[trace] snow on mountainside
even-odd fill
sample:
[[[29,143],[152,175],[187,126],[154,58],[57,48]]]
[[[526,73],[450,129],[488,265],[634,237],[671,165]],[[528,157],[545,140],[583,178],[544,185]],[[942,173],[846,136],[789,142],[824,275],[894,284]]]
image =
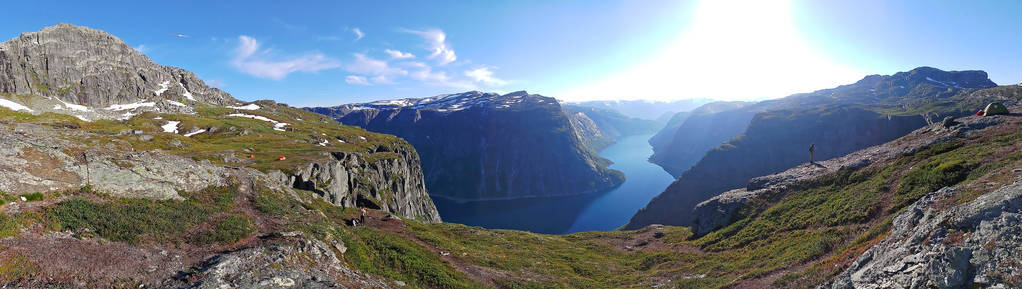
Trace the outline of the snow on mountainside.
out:
[[[377,109],[381,110],[390,109],[412,109],[433,110],[441,112],[449,112],[458,111],[474,107],[482,107],[498,109],[506,109],[531,101],[527,99],[528,93],[524,91],[519,91],[502,95],[495,93],[485,93],[477,91],[468,92],[453,94],[445,94],[431,97],[421,98],[409,98],[393,100],[382,100],[373,102],[342,105],[340,108],[345,109],[349,111],[371,109]],[[539,102],[552,101],[543,98],[534,99],[535,102]]]

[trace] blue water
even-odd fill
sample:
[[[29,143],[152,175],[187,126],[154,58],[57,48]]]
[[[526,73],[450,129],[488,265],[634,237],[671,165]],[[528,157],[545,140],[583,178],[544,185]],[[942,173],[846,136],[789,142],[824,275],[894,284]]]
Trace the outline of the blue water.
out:
[[[657,165],[647,162],[647,158],[653,153],[647,141],[652,135],[639,135],[620,138],[617,143],[599,152],[601,156],[615,162],[609,167],[626,173],[626,180],[620,186],[608,192],[578,196],[460,203],[440,198],[433,198],[444,221],[488,228],[524,230],[538,233],[561,234],[593,230],[606,231],[613,230],[623,225],[641,208],[662,191],[673,181],[672,177]]]

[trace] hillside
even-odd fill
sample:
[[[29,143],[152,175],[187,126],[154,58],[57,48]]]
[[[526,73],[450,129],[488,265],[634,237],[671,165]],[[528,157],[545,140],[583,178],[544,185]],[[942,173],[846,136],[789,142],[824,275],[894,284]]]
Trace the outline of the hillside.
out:
[[[427,187],[432,196],[464,201],[584,194],[606,190],[619,184],[625,177],[619,172],[607,169],[608,161],[600,157],[584,143],[584,139],[555,99],[521,91],[502,95],[474,91],[432,97],[382,101],[327,108],[306,108],[311,111],[325,114],[345,124],[359,126],[371,131],[396,135],[406,140],[416,148],[422,158]]]
[[[947,116],[969,115],[986,103],[1000,99],[983,90],[995,87],[983,71],[941,71],[927,66],[888,76],[869,75],[856,83],[806,94],[798,94],[776,100],[766,101],[719,113],[752,117],[742,133],[706,152],[698,162],[686,170],[662,193],[634,216],[626,228],[637,228],[650,224],[691,225],[693,220],[692,211],[695,205],[725,191],[739,187],[753,177],[775,173],[808,161],[808,146],[815,143],[817,161],[847,154],[859,149],[887,142],[932,122],[937,122]],[[717,132],[725,131],[719,123],[697,125]],[[695,121],[700,118],[690,117],[686,122]]]

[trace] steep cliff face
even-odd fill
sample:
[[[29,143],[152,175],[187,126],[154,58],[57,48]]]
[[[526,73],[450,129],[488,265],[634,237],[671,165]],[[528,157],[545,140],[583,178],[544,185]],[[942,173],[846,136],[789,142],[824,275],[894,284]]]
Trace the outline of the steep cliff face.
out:
[[[345,124],[360,126],[371,131],[398,135],[414,146],[422,159],[426,185],[431,195],[461,200],[503,199],[581,194],[605,190],[618,184],[624,179],[620,173],[606,168],[607,162],[586,146],[557,101],[552,98],[520,92],[503,95],[476,91],[428,98],[394,100],[327,108],[308,108],[308,110],[325,114]]]
[[[566,111],[573,127],[580,138],[583,144],[595,151],[598,151],[612,144],[616,141],[616,138],[609,135],[605,132],[585,113],[577,111],[576,112]]]
[[[243,177],[291,188],[312,188],[338,206],[375,208],[427,222],[439,222],[440,218],[425,189],[418,156],[407,143],[399,139],[341,125],[331,119],[270,101],[243,104],[219,89],[208,87],[192,73],[181,69],[158,65],[117,38],[99,30],[61,24],[0,43],[0,105],[0,121],[8,125],[1,129],[0,191],[16,194],[72,190],[85,186],[118,197],[163,199],[183,199],[181,194],[225,185],[235,169],[255,169]],[[330,185],[321,187],[303,181],[317,178]],[[327,175],[320,176],[318,168],[329,168]],[[90,121],[103,118],[115,120]]]
[[[965,115],[971,112],[973,107],[992,99],[971,95],[974,91],[995,86],[983,71],[941,71],[927,66],[889,76],[872,75],[852,84],[805,94],[797,94],[781,99],[762,102],[712,114],[706,117],[691,116],[679,129],[674,145],[678,144],[678,138],[689,137],[681,133],[689,122],[696,128],[717,133],[726,132],[728,127],[719,130],[717,122],[698,123],[698,121],[718,117],[722,114],[735,115],[729,119],[753,118],[743,133],[707,152],[690,169],[676,163],[691,160],[683,157],[666,158],[654,155],[654,159],[670,172],[682,172],[676,181],[632,218],[625,228],[636,228],[655,223],[691,226],[693,220],[692,211],[695,205],[725,191],[739,187],[752,177],[776,173],[808,160],[808,146],[815,142],[818,161],[838,156],[860,149],[889,141],[926,124],[950,115]]]

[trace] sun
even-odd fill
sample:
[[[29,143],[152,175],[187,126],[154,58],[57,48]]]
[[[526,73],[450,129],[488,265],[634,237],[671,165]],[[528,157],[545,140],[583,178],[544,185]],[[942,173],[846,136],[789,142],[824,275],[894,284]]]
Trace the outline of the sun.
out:
[[[805,92],[852,82],[865,75],[849,66],[830,59],[812,47],[795,25],[791,13],[791,2],[782,0],[771,1],[755,0],[704,0],[696,7],[697,11],[680,34],[651,58],[635,57],[644,61],[609,77],[583,84],[563,91],[558,97],[569,99],[661,99],[710,98],[722,100],[753,100],[783,97],[794,93]]]

